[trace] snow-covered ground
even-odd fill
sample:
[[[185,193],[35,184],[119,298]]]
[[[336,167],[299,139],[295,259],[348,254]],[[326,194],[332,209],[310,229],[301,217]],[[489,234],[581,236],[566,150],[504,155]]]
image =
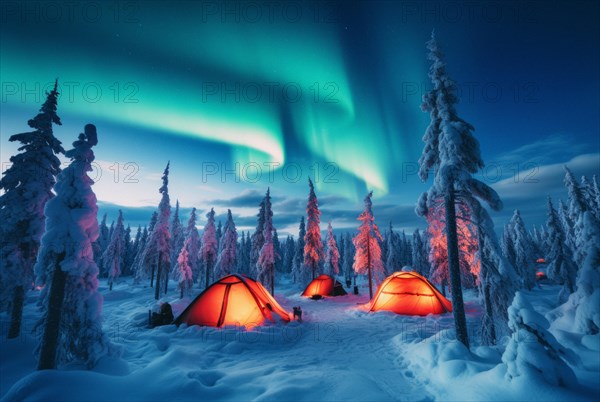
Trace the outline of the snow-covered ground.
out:
[[[452,340],[452,315],[411,317],[385,313],[366,313],[360,306],[368,301],[368,289],[361,287],[361,296],[350,295],[316,301],[300,297],[301,289],[283,277],[276,289],[276,299],[290,312],[293,306],[301,306],[304,312],[303,323],[275,324],[257,328],[250,332],[237,328],[224,329],[168,326],[152,329],[146,328],[148,310],[155,307],[152,290],[144,286],[135,286],[126,278],[109,292],[104,279],[100,290],[105,298],[103,313],[105,330],[121,352],[121,357],[106,358],[92,371],[71,367],[55,371],[36,372],[33,351],[36,345],[33,325],[36,319],[35,292],[31,292],[25,312],[25,330],[20,339],[6,341],[7,317],[3,314],[0,369],[0,396],[7,401],[36,400],[52,401],[73,400],[399,400],[596,400],[600,391],[600,337],[581,339],[563,327],[552,330],[560,342],[580,356],[580,362],[572,366],[580,382],[569,389],[554,387],[532,378],[520,378],[509,382],[505,376],[506,368],[501,363],[502,350],[474,346],[471,354],[459,343]],[[554,308],[558,288],[548,285],[525,294],[538,311],[545,314]],[[475,292],[466,293],[466,306],[473,344],[477,343],[479,308]],[[172,281],[170,299],[177,314],[190,300],[179,301]]]

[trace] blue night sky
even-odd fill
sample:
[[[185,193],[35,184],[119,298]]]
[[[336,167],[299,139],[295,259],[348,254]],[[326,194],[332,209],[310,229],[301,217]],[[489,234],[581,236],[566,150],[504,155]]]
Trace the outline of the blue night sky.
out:
[[[504,211],[492,214],[499,227],[518,207],[529,225],[545,221],[545,197],[565,198],[562,166],[567,164],[577,176],[598,174],[600,162],[600,31],[598,2],[397,2],[293,2],[271,3],[130,1],[132,2],[2,2],[0,29],[0,70],[2,85],[0,136],[0,159],[4,170],[17,147],[7,138],[28,128],[25,123],[38,112],[44,89],[58,76],[62,93],[58,109],[63,124],[54,130],[67,149],[88,122],[96,124],[100,141],[96,151],[95,189],[101,212],[114,219],[120,207],[130,225],[146,224],[159,201],[160,176],[168,160],[171,164],[170,195],[181,202],[184,222],[193,205],[203,213],[213,206],[221,220],[231,207],[239,230],[253,230],[259,201],[269,185],[273,196],[274,222],[280,233],[295,233],[308,194],[307,177],[315,178],[324,227],[329,219],[337,230],[354,230],[364,195],[374,189],[374,213],[380,227],[392,221],[395,227],[411,231],[426,224],[412,212],[418,196],[430,183],[421,183],[415,173],[428,116],[420,111],[420,96],[429,88],[425,44],[433,29],[446,54],[448,72],[461,88],[460,115],[474,126],[487,167],[481,177],[493,185],[505,203]]]

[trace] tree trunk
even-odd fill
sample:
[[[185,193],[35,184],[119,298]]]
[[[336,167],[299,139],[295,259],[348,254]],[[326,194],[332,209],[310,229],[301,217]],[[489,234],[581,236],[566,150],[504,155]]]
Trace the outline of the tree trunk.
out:
[[[48,298],[47,314],[44,327],[43,337],[41,343],[38,365],[38,370],[52,369],[56,369],[56,357],[60,332],[60,327],[67,275],[60,267],[60,264],[66,256],[64,252],[57,256],[50,291]]]
[[[180,289],[180,299],[183,299],[184,294],[183,287]]]
[[[153,287],[155,274],[155,269],[156,267],[154,263],[152,266],[151,276],[150,287]]]
[[[161,287],[160,285],[162,266],[162,252],[159,252],[158,259],[158,263],[156,273],[155,300],[159,300],[160,296]]]
[[[18,337],[21,331],[22,315],[25,295],[25,291],[24,286],[17,286],[14,291],[12,306],[10,327],[8,334],[8,339],[13,339]]]
[[[448,262],[448,266],[450,277],[450,282],[452,293],[453,314],[455,323],[456,336],[459,341],[469,348],[469,342],[464,308],[460,272],[459,253],[456,221],[455,198],[453,184],[451,184],[445,197],[446,227],[447,242]]]
[[[447,284],[446,279],[443,279],[441,283],[441,288],[442,294],[445,298],[446,296],[446,288]]]
[[[109,284],[109,289],[111,292],[113,288],[113,284],[112,280]]]
[[[313,259],[312,264],[312,278],[313,280],[315,279],[316,269],[315,262]]]

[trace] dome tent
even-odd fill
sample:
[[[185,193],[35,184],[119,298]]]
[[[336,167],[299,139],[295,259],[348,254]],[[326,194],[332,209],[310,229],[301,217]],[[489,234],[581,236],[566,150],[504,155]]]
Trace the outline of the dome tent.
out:
[[[453,311],[451,302],[442,295],[427,279],[415,272],[395,272],[382,282],[370,303],[369,307],[369,311],[391,311],[397,314],[406,315],[417,315],[424,316],[430,314],[440,314]]]
[[[232,325],[243,326],[248,329],[264,324],[265,320],[275,321],[276,316],[285,321],[290,321],[290,313],[283,309],[269,293],[262,284],[244,275],[233,274],[226,276],[215,282],[194,299],[190,305],[180,314],[174,322],[177,326],[181,324],[220,327]]]
[[[302,296],[308,297],[317,298],[328,296],[340,296],[348,294],[344,289],[341,283],[337,281],[334,277],[324,274],[311,281],[302,294]]]

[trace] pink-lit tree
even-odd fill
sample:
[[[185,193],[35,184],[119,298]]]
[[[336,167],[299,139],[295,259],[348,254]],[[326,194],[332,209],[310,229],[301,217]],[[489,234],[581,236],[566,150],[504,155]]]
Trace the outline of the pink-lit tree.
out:
[[[304,265],[311,270],[313,280],[316,277],[319,270],[319,265],[323,258],[323,246],[321,238],[320,221],[320,217],[321,213],[318,207],[318,203],[313,184],[309,177],[308,181],[310,189],[306,210],[307,214],[307,226],[306,233],[304,238],[305,242],[304,251]]]
[[[358,230],[359,233],[354,237],[353,242],[356,249],[353,268],[357,274],[368,274],[370,298],[373,298],[373,282],[380,283],[384,277],[384,269],[381,257],[381,251],[379,243],[382,239],[378,226],[375,224],[372,209],[372,191],[364,199],[365,208],[358,218],[361,224]]]

